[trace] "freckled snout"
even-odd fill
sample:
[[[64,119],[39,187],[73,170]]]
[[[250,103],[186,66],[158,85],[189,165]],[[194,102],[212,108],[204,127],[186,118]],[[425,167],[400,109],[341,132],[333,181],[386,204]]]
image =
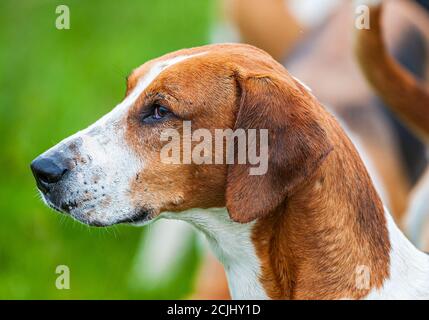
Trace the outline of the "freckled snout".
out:
[[[137,223],[147,218],[146,211],[132,203],[129,193],[129,186],[135,175],[135,171],[126,174],[132,162],[128,152],[123,149],[123,144],[119,143],[114,131],[102,131],[99,126],[94,126],[66,139],[56,145],[34,159],[30,166],[42,198],[46,205],[57,211],[68,215],[83,223],[94,226],[106,226],[118,223]],[[112,129],[107,125],[102,125],[103,130]],[[110,136],[110,140],[105,138]]]
[[[68,170],[65,159],[58,153],[53,155],[47,156],[40,156],[33,160],[31,164],[31,169],[35,178],[37,185],[42,192],[48,193],[53,185],[57,183],[61,180]]]

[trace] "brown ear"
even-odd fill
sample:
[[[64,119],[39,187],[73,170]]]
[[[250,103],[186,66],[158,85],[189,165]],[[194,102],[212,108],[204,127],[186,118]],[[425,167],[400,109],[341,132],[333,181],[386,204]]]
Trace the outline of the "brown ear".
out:
[[[282,79],[276,79],[268,77],[251,77],[246,79],[238,80],[241,90],[241,100],[234,129],[268,129],[268,171],[263,175],[249,175],[250,164],[233,164],[228,167],[226,195],[226,206],[232,220],[245,223],[268,214],[284,201],[288,195],[317,169],[332,149],[325,132],[318,122],[320,115],[320,108],[309,94],[297,83],[292,86]]]

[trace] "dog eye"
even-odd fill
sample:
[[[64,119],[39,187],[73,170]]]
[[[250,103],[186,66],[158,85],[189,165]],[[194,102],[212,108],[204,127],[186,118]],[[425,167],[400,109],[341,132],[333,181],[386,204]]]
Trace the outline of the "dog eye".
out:
[[[160,105],[155,105],[153,110],[153,114],[152,115],[153,119],[158,120],[163,118],[171,112],[165,107]]]
[[[154,104],[151,109],[151,112],[150,112],[143,117],[143,122],[148,123],[156,122],[161,120],[171,114],[171,111],[166,107],[158,104]]]

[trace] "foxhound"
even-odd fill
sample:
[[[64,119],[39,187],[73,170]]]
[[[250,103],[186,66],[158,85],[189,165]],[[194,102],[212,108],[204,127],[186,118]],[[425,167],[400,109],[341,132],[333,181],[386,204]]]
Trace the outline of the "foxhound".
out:
[[[225,44],[206,46],[174,52],[143,64],[128,77],[126,98],[109,113],[88,128],[64,140],[34,160],[31,167],[44,200],[51,207],[89,225],[106,226],[122,223],[145,225],[162,218],[187,221],[206,234],[215,254],[225,267],[232,297],[238,299],[258,299],[429,298],[429,257],[415,248],[403,235],[382,203],[355,148],[337,121],[318,101],[311,92],[261,49],[246,45]],[[159,160],[163,143],[159,134],[166,129],[181,129],[185,120],[192,121],[193,129],[267,129],[269,134],[269,170],[263,175],[249,175],[250,164],[166,164]]]

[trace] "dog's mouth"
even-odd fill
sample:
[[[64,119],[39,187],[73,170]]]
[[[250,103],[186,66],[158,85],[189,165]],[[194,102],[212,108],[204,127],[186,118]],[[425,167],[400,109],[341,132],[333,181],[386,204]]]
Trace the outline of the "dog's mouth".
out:
[[[67,214],[71,213],[69,212],[71,211],[79,206],[78,201],[74,200],[73,200],[57,203],[51,199],[50,194],[49,192],[45,193],[45,192],[39,189],[42,199],[47,206],[56,211],[60,213]]]
[[[65,202],[60,205],[61,211],[65,213],[69,213],[74,209],[78,207],[78,202],[75,200],[71,201],[69,201]]]
[[[65,209],[65,204],[63,204],[59,206],[55,204],[54,203],[50,198],[47,193],[46,193],[39,188],[38,190],[44,203],[46,205],[50,208],[59,213],[67,213]]]
[[[126,217],[120,218],[116,220],[114,219],[108,222],[104,222],[90,217],[95,215],[97,208],[95,205],[90,205],[87,209],[83,205],[84,202],[76,199],[62,202],[57,204],[48,196],[45,193],[41,192],[45,204],[57,212],[69,215],[76,220],[87,225],[97,227],[106,227],[119,224],[128,224],[138,226],[142,226],[148,224],[152,219],[153,214],[152,210],[142,208],[134,209],[132,214]]]
[[[143,225],[149,222],[152,218],[151,219],[151,214],[149,210],[141,209],[140,209],[136,211],[136,213],[129,217],[121,219],[117,221],[117,224],[130,224],[140,226],[138,225]]]

